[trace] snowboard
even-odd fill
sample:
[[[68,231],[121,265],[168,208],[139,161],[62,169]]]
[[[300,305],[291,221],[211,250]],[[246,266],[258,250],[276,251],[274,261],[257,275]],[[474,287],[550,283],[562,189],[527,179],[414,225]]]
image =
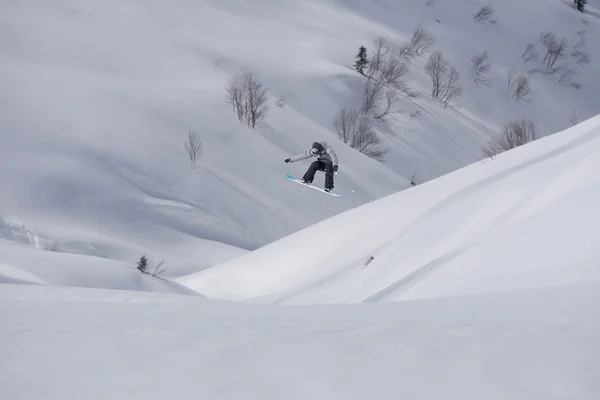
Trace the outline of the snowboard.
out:
[[[303,183],[298,179],[287,173],[286,177],[290,180],[302,185],[313,189],[332,196],[337,197],[341,197],[341,195],[337,193],[331,192],[327,192],[323,189],[306,183]]]

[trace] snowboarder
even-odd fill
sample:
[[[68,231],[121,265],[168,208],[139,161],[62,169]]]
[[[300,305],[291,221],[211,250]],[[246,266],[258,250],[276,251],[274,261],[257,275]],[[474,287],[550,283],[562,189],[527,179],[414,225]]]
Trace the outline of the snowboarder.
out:
[[[338,160],[336,155],[332,148],[325,142],[314,142],[311,149],[285,160],[286,163],[298,161],[312,157],[318,158],[317,160],[311,163],[311,164],[301,180],[301,182],[311,184],[317,170],[324,171],[325,173],[325,191],[330,192],[334,186],[334,180],[333,175],[338,169]]]

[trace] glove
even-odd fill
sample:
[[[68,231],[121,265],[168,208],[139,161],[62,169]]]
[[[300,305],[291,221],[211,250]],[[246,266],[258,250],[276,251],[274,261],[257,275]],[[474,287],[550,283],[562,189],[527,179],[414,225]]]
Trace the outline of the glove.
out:
[[[333,169],[335,173],[336,172],[338,171],[338,165],[334,165]]]
[[[289,163],[290,162],[290,158],[288,158],[284,160],[285,163]]]

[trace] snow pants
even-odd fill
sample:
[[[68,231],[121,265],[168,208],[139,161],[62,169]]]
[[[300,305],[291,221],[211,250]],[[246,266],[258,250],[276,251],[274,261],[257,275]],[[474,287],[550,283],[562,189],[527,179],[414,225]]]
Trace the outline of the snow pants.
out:
[[[334,179],[333,175],[334,173],[333,168],[333,164],[321,161],[314,161],[309,167],[303,177],[304,180],[310,183],[314,180],[315,174],[317,170],[325,172],[325,188],[333,189],[334,185]]]

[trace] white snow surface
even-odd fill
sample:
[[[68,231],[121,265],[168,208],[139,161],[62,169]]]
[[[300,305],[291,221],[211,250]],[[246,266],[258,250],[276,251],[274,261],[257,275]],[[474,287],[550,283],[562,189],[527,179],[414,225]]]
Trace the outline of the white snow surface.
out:
[[[600,304],[600,284],[589,284],[464,297],[359,305],[292,307],[255,306],[211,301],[188,296],[136,292],[0,285],[0,383],[4,400],[59,399],[249,399],[274,400],[395,398],[464,400],[485,398],[491,400],[560,398],[586,400],[596,400],[600,391],[600,323],[596,313]]]
[[[314,0],[130,1],[0,1],[0,384],[2,400],[141,399],[330,399],[403,398],[425,400],[600,399],[600,251],[598,247],[600,187],[599,3],[590,0],[585,15],[573,11],[570,0],[493,0],[497,24],[475,24],[471,17],[484,3],[469,1]],[[351,67],[358,46],[381,34],[402,43],[419,23],[435,34],[436,46],[462,73],[464,92],[447,110],[430,101],[421,58],[411,62],[409,84],[423,95],[401,103],[403,112],[378,126],[384,144],[391,149],[384,164],[368,158],[339,142],[332,129],[332,117],[341,106],[358,104],[362,79]],[[556,83],[557,76],[532,75],[535,101],[518,105],[505,96],[505,75],[510,68],[529,69],[540,65],[520,62],[525,45],[547,29],[568,37],[570,45],[584,34],[592,63],[576,67],[580,91]],[[283,159],[308,147],[316,139],[332,144],[341,161],[335,187],[343,197],[333,198],[286,181],[285,173],[302,174],[308,163],[285,165]],[[269,89],[271,110],[265,124],[252,131],[238,122],[226,103],[224,87],[234,72],[254,71]],[[502,123],[521,115],[535,118],[542,139],[483,161],[481,149]],[[492,88],[478,88],[468,80],[469,58],[486,47],[493,61]],[[182,146],[189,129],[197,131],[205,143],[200,165],[191,169]],[[138,273],[134,264],[143,252],[169,269],[162,278]],[[571,128],[567,118],[573,108],[585,121]],[[288,100],[282,109],[273,103],[282,95]],[[417,187],[407,182],[416,171]]]
[[[600,35],[598,5],[591,2],[585,15],[573,10],[569,1],[492,1],[496,23],[476,24],[471,17],[485,4],[471,1],[255,0],[195,1],[188,0],[14,1],[0,2],[0,227],[1,237],[12,240],[26,230],[35,246],[41,239],[58,244],[59,251],[103,257],[132,264],[143,252],[155,259],[165,259],[170,277],[182,276],[234,258],[331,216],[407,188],[413,173],[418,184],[482,159],[482,148],[503,122],[522,116],[534,118],[541,136],[569,127],[568,116],[574,108],[583,120],[599,113]],[[382,164],[344,145],[334,134],[333,117],[341,107],[359,105],[364,78],[351,68],[359,45],[365,45],[371,55],[373,38],[384,35],[394,46],[406,42],[419,24],[431,32],[437,42],[425,55],[439,49],[460,72],[463,94],[446,109],[430,100],[428,77],[423,73],[424,56],[408,62],[407,84],[421,94],[415,99],[401,99],[400,113],[377,125],[383,145],[391,150]],[[563,61],[576,69],[573,81],[583,84],[581,90],[557,83],[558,77],[532,73],[533,102],[518,104],[506,95],[506,75],[511,68],[526,72],[540,67],[540,62],[523,63],[521,56],[527,43],[538,41],[542,31],[552,31],[568,40],[569,54],[582,36],[592,62],[576,66],[570,55]],[[335,189],[344,196],[335,199],[287,182],[284,174],[302,175],[309,163],[283,164],[285,158],[308,148],[314,140],[324,140],[333,146],[341,161]],[[233,74],[253,71],[268,89],[270,112],[262,125],[253,131],[237,121],[226,100],[225,86]],[[491,56],[490,88],[480,88],[469,79],[470,57],[486,49]],[[205,144],[198,168],[190,168],[183,144],[190,129],[198,133]],[[281,96],[287,100],[283,108],[274,104]],[[314,183],[323,184],[321,172]]]

